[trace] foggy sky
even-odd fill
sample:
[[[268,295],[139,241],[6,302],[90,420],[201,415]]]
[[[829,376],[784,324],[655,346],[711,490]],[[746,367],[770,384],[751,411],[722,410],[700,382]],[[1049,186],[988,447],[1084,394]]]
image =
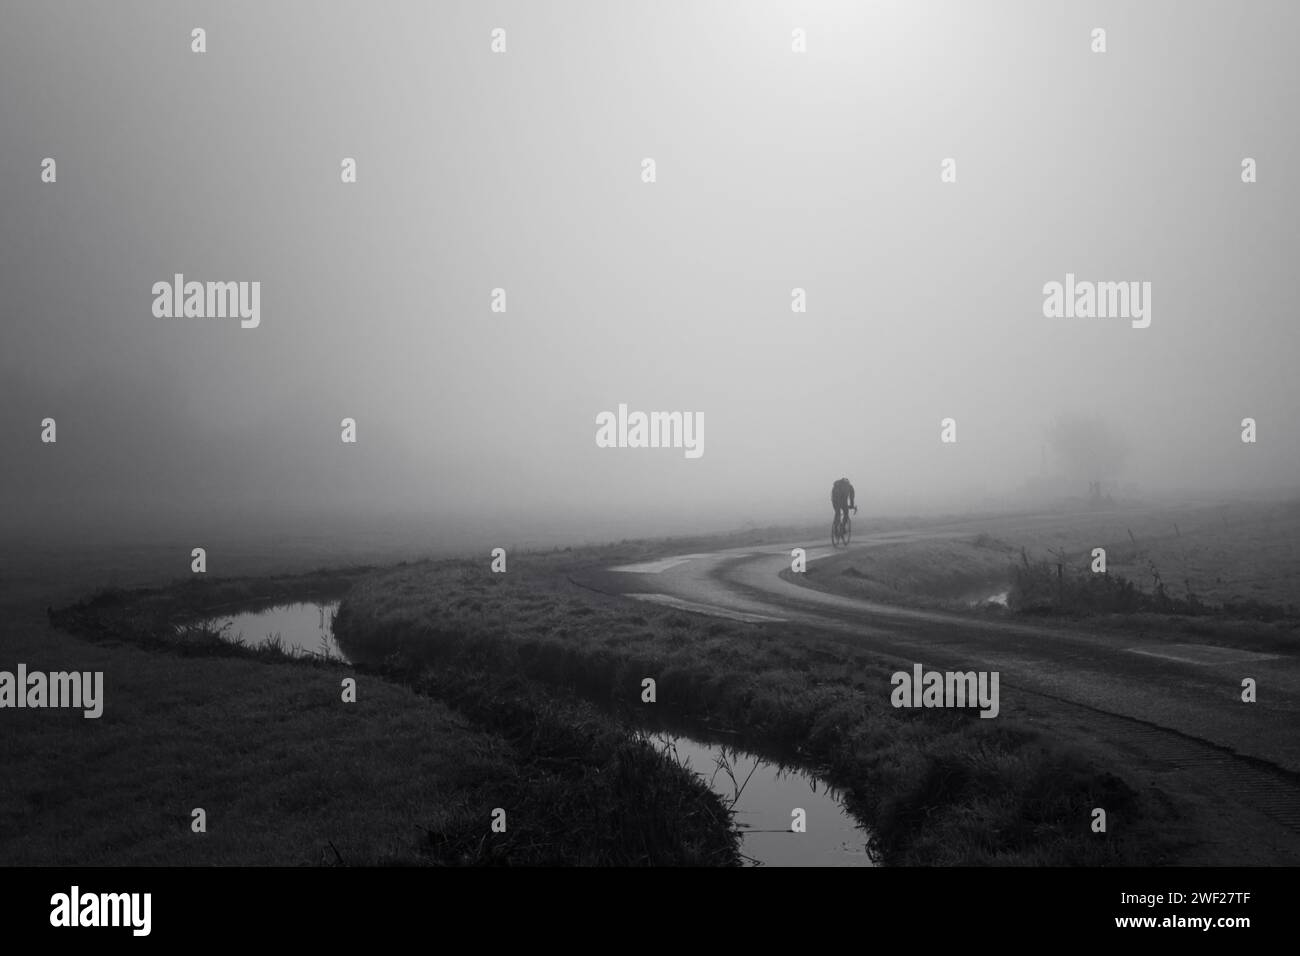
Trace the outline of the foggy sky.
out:
[[[825,518],[831,481],[850,475],[866,511],[915,510],[1006,497],[1043,467],[1044,429],[1064,413],[1105,419],[1132,448],[1122,477],[1148,488],[1253,489],[1294,485],[1300,454],[1294,292],[1299,8],[1289,3],[921,3],[589,2],[308,4],[2,3],[0,38],[0,430],[6,527],[106,519],[232,523],[324,512],[362,520],[410,513],[458,535],[581,527],[621,535]],[[189,280],[261,281],[261,327],[241,330],[237,319],[154,318],[151,286],[180,272]],[[1043,317],[1043,285],[1070,272],[1083,280],[1152,282],[1152,323]],[[596,448],[595,416],[618,407],[704,413],[706,451]],[[957,419],[958,444],[939,444],[939,420]],[[357,419],[358,445],[339,442],[341,418]],[[339,183],[342,157],[357,158],[358,183]],[[43,417],[58,420],[58,445],[40,444]],[[1260,422],[1257,446],[1238,439],[1245,416]],[[488,51],[493,27],[507,29],[508,54]],[[1107,29],[1108,53],[1090,53],[1090,29]],[[207,29],[208,53],[190,53],[192,27]],[[792,28],[807,29],[808,53],[790,53]],[[1259,183],[1241,183],[1240,161],[1257,159]],[[791,313],[791,288],[807,289],[808,313]],[[494,287],[507,289],[508,313],[488,310]],[[55,157],[59,182],[41,183],[40,162]],[[658,182],[641,183],[642,158],[656,159]],[[939,182],[944,158],[957,160],[957,183]]]

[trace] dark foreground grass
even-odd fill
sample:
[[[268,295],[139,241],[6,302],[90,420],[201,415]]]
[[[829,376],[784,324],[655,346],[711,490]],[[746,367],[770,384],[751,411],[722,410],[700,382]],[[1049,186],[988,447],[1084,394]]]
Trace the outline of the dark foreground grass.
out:
[[[738,865],[738,837],[727,808],[700,780],[645,740],[634,738],[604,714],[580,703],[559,703],[546,687],[515,677],[449,667],[415,677],[412,684],[422,694],[446,698],[477,725],[503,735],[519,758],[520,768],[499,791],[500,808],[508,808],[508,830],[484,840],[475,807],[467,820],[453,807],[429,832],[429,846],[439,857],[463,863],[516,865],[527,860],[566,865]]]
[[[294,656],[276,648],[236,646],[197,626],[177,637],[175,625],[220,608],[342,594],[351,578],[342,571],[290,577],[194,581],[167,588],[104,592],[50,614],[55,627],[90,640],[92,655],[108,669],[104,719],[52,728],[5,744],[6,767],[39,765],[35,747],[61,740],[64,755],[84,767],[84,793],[76,798],[44,780],[9,778],[0,802],[0,862],[440,864],[734,865],[739,862],[738,833],[723,802],[696,777],[592,707],[558,700],[542,685],[472,669],[431,678],[389,668],[387,680],[374,669]],[[154,682],[132,674],[129,698],[118,683],[124,657],[145,662]],[[106,800],[119,810],[110,834],[84,824]],[[209,834],[191,835],[188,813],[196,805],[208,811]],[[119,727],[108,747],[90,744],[95,759],[86,760],[87,743],[109,727]],[[358,680],[357,703],[342,703],[341,680],[352,675]],[[41,821],[26,837],[13,836],[28,818]],[[492,830],[497,810],[504,811],[505,830]],[[287,696],[267,691],[280,684]]]
[[[418,823],[434,818],[451,795],[479,810],[484,831],[500,782],[516,773],[517,759],[503,738],[475,728],[445,705],[389,683],[362,680],[356,704],[340,703],[340,668],[306,663],[272,663],[249,656],[190,657],[109,641],[89,643],[48,627],[43,614],[5,609],[0,638],[6,669],[21,661],[34,669],[103,671],[104,712],[97,720],[69,710],[5,710],[0,756],[0,866],[408,864],[427,860]],[[191,831],[193,809],[206,810],[207,833]]]
[[[552,687],[557,696],[593,701],[635,724],[649,716],[744,729],[745,744],[778,756],[791,756],[847,790],[851,809],[874,829],[873,850],[888,864],[1034,864],[1099,865],[1161,862],[1170,849],[1157,834],[1161,813],[1116,776],[1100,772],[1083,756],[1007,719],[981,721],[974,712],[897,710],[888,705],[889,669],[853,644],[815,632],[718,621],[651,606],[634,609],[571,585],[564,574],[574,556],[517,556],[509,574],[491,575],[482,562],[424,563],[373,574],[353,587],[337,614],[334,634],[350,657],[443,685],[477,678],[493,685],[503,674]],[[1108,835],[1090,832],[1091,808],[1105,806],[1111,824]],[[657,701],[651,705],[641,699],[644,678],[656,680]]]

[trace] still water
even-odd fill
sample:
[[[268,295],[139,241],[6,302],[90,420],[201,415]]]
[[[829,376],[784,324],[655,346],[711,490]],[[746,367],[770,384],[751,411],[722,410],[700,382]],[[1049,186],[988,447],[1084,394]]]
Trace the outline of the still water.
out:
[[[741,850],[749,864],[773,866],[874,866],[866,848],[868,834],[844,808],[841,794],[811,774],[798,769],[786,767],[734,747],[663,732],[647,734],[652,743],[701,777],[735,812],[734,819],[743,836]],[[231,640],[239,638],[252,647],[279,641],[284,649],[348,662],[333,633],[333,620],[340,601],[292,603],[261,610],[208,617],[203,623]],[[804,833],[792,830],[795,808],[803,810]]]
[[[785,866],[875,866],[866,849],[868,834],[844,808],[841,794],[812,775],[797,769],[787,768],[731,746],[709,743],[683,736],[659,733],[649,735],[649,739],[698,775],[735,810],[735,821],[743,836],[741,850],[750,865]],[[792,831],[795,808],[804,810],[805,832]]]
[[[324,602],[304,602],[287,604],[259,611],[210,617],[204,620],[204,626],[220,631],[227,640],[241,638],[249,646],[265,645],[278,639],[286,652],[292,652],[295,646],[301,654],[323,656],[348,663],[348,658],[341,650],[333,633],[333,619],[340,602],[336,600]]]

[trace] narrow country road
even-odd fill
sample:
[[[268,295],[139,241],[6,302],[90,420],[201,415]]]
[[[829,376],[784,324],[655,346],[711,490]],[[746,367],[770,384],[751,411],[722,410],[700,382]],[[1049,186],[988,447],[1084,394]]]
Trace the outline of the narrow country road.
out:
[[[829,545],[788,542],[679,556],[586,572],[579,583],[605,593],[676,607],[682,610],[779,628],[783,622],[814,627],[864,644],[904,670],[919,662],[927,669],[999,671],[1001,708],[1033,697],[1076,712],[1078,728],[1092,739],[1118,747],[1135,759],[1186,769],[1195,767],[1202,776],[1298,833],[1300,826],[1300,653],[1275,651],[1267,653],[1217,645],[1211,637],[1192,639],[1170,633],[1096,632],[996,619],[980,615],[902,608],[819,591],[801,584],[791,571],[791,549],[804,546],[809,564],[834,552]],[[853,542],[852,551],[893,542],[970,534],[965,523],[935,530],[890,532]],[[1258,703],[1241,701],[1242,679],[1256,680]]]

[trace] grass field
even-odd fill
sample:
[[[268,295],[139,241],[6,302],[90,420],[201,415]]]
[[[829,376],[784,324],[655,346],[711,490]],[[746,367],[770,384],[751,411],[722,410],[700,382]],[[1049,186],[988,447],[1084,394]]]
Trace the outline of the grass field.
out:
[[[738,840],[725,805],[694,776],[590,707],[560,702],[514,682],[507,708],[482,705],[472,713],[463,694],[459,710],[411,687],[364,670],[225,643],[195,630],[181,643],[170,638],[174,621],[234,602],[258,606],[288,595],[335,594],[348,583],[347,573],[321,572],[290,577],[184,580],[163,588],[103,591],[56,614],[59,626],[52,628],[38,599],[58,600],[77,587],[64,576],[0,601],[0,643],[7,668],[24,661],[30,669],[104,671],[104,716],[88,721],[79,711],[7,710],[0,750],[0,865],[676,864],[730,865],[739,862]],[[342,702],[343,677],[357,679],[356,703]],[[206,833],[190,829],[195,807],[206,811]],[[506,810],[504,833],[490,830],[496,809]],[[81,577],[102,580],[101,569],[91,567]]]
[[[842,552],[812,564],[800,582],[812,587],[862,598],[912,606],[962,608],[995,591],[1008,590],[1013,613],[1067,612],[1074,617],[1113,617],[1112,624],[1133,627],[1142,613],[1142,626],[1159,625],[1151,616],[1164,611],[1165,625],[1185,626],[1189,617],[1213,617],[1224,634],[1294,639],[1300,619],[1296,582],[1300,575],[1300,502],[1173,508],[1156,513],[1120,510],[1059,516],[1045,521],[993,516],[941,538],[877,544],[865,549]],[[1105,549],[1107,586],[1092,571],[1094,548]],[[871,543],[877,528],[865,520],[855,527],[855,544]],[[1057,608],[1057,580],[1068,582],[1074,599]],[[1115,590],[1130,583],[1136,598],[1121,607]]]
[[[721,621],[654,607],[632,609],[568,583],[566,572],[585,561],[604,564],[640,557],[636,545],[590,553],[518,556],[507,575],[489,574],[486,562],[428,562],[373,574],[356,585],[341,606],[334,632],[348,654],[426,680],[441,697],[491,675],[510,674],[554,688],[562,697],[593,700],[631,725],[664,719],[740,730],[748,746],[797,759],[848,791],[851,808],[874,829],[875,850],[885,862],[897,864],[1055,864],[1104,865],[1167,860],[1172,852],[1158,831],[1166,809],[1152,805],[1115,775],[1098,771],[1085,754],[1054,743],[1014,720],[985,721],[959,711],[898,711],[887,704],[888,671],[863,648],[819,633]],[[1087,809],[1104,803],[1125,821],[1123,836],[1098,838],[1087,829]],[[648,705],[641,696],[645,678],[655,679],[658,699]]]
[[[49,554],[7,564],[0,598],[2,666],[105,671],[105,717],[93,722],[73,712],[12,711],[0,743],[0,864],[736,863],[738,846],[725,806],[697,780],[635,739],[638,728],[665,723],[732,730],[749,749],[797,761],[846,791],[851,809],[872,828],[875,852],[893,864],[1115,864],[1177,862],[1179,823],[1172,806],[1100,767],[1096,754],[1045,737],[1010,710],[995,722],[952,710],[894,710],[886,700],[889,669],[859,645],[819,631],[707,619],[652,605],[629,605],[572,584],[574,570],[694,550],[745,545],[808,533],[787,528],[705,538],[512,554],[509,574],[491,574],[487,558],[303,573],[320,555],[255,555],[227,566],[250,577],[169,581],[177,555],[147,552],[101,557]],[[1296,507],[1234,506],[1230,508],[982,520],[955,534],[844,553],[810,564],[806,584],[896,603],[968,607],[973,596],[1014,582],[1016,566],[1064,563],[1081,574],[1094,547],[1106,547],[1110,572],[1150,588],[1150,569],[1196,596],[1218,639],[1236,632],[1258,640],[1293,640]],[[178,644],[170,626],[219,606],[257,607],[309,595],[344,596],[334,631],[356,667],[225,645],[198,631]],[[1102,839],[1087,830],[1088,809],[1101,804],[1122,824]],[[904,523],[856,521],[857,543]],[[357,703],[341,703],[340,681],[358,678]],[[207,811],[208,833],[192,834],[190,811]],[[491,813],[507,810],[507,833],[490,833]],[[1194,628],[1207,618],[1148,614]],[[641,699],[646,677],[656,680],[656,703]],[[61,607],[51,628],[45,604]]]
[[[449,793],[484,806],[492,801],[494,782],[509,778],[515,767],[507,742],[473,728],[444,705],[383,681],[364,684],[355,705],[340,704],[340,671],[331,667],[274,663],[247,657],[194,658],[112,642],[90,644],[48,630],[43,617],[6,610],[5,662],[23,661],[33,668],[103,670],[106,704],[100,720],[85,720],[80,712],[19,710],[5,713],[6,733],[0,737],[0,861],[6,865],[115,865],[308,864],[413,862],[420,859],[417,823],[434,820]],[[191,833],[191,811],[198,806],[207,812],[207,833]]]

